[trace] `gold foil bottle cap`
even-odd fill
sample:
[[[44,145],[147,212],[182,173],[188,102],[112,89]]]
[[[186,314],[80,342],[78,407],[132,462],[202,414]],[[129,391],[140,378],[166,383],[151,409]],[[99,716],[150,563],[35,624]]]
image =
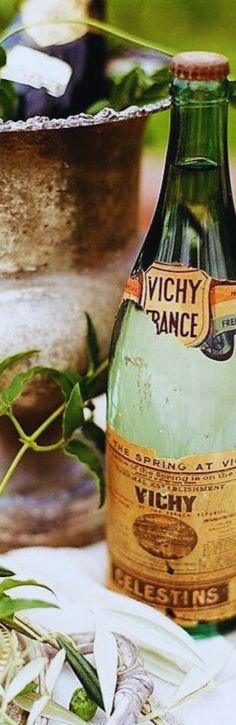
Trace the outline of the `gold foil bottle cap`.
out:
[[[216,80],[223,80],[229,74],[229,62],[226,56],[215,53],[196,51],[192,52],[183,52],[178,54],[173,57],[171,65],[171,71],[174,76],[188,80],[201,80],[205,81]]]

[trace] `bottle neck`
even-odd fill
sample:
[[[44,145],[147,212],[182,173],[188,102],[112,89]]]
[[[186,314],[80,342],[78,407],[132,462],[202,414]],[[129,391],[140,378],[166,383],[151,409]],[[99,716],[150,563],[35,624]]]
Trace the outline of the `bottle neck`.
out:
[[[174,78],[172,85],[172,104],[170,137],[167,158],[167,165],[171,163],[180,168],[187,166],[197,169],[207,165],[224,165],[228,169],[227,135],[228,84],[226,80],[206,82],[200,81],[190,81]]]
[[[176,78],[172,82],[172,104],[170,137],[163,181],[156,212],[134,269],[146,269],[155,260],[168,263],[176,262],[206,270],[212,277],[236,279],[236,253],[235,244],[236,228],[228,165],[227,134],[228,81],[188,81]]]

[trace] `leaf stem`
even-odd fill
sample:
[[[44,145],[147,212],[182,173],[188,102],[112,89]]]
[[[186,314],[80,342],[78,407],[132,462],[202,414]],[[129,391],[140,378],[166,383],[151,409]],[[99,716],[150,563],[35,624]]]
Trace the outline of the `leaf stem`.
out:
[[[62,414],[65,408],[66,403],[62,403],[44,422],[41,425],[32,435],[29,439],[29,440],[33,441],[37,440],[38,437]]]
[[[108,365],[108,361],[106,358],[99,366],[95,371],[92,376],[92,382],[98,377],[107,369]]]
[[[15,416],[10,409],[8,412],[6,412],[7,417],[11,420],[16,429],[19,434],[24,443],[26,439],[26,437],[25,433],[16,417]]]
[[[56,409],[26,441],[20,449],[13,460],[6,473],[2,479],[0,483],[0,496],[4,492],[9,481],[15,470],[26,452],[31,446],[32,442],[36,441],[39,436],[63,413],[66,404],[64,402],[60,407]],[[22,433],[24,438],[24,432]]]
[[[160,48],[158,44],[127,32],[115,27],[108,23],[84,16],[79,16],[81,17],[68,18],[57,20],[50,22],[36,22],[29,25],[21,25],[17,26],[0,37],[0,43],[3,43],[11,37],[21,32],[27,31],[36,27],[45,27],[57,25],[74,24],[81,24],[96,29],[132,44],[136,44],[142,47],[150,49],[169,56],[171,57],[175,51],[168,48]]]
[[[0,494],[1,496],[4,491],[8,483],[16,468],[20,462],[25,453],[31,445],[27,443],[25,443],[20,449],[17,454],[13,460],[6,473],[2,479],[0,485]]]
[[[21,439],[23,443],[25,442],[29,442],[31,448],[36,452],[48,452],[56,450],[60,448],[62,448],[65,443],[65,439],[61,438],[60,440],[53,444],[49,445],[39,445],[35,442],[33,441],[31,437],[23,436]]]
[[[91,401],[90,398],[96,397],[96,391],[94,391],[93,386],[94,382],[99,378],[102,373],[105,372],[108,367],[108,361],[106,358],[99,366],[91,376],[87,378],[86,385],[86,392],[89,397],[88,399],[84,401],[84,405],[86,408],[88,403],[89,405]]]
[[[34,641],[41,643],[48,644],[58,651],[59,645],[51,632],[46,632],[40,628],[36,625],[32,623],[22,615],[15,614],[14,617],[1,617],[0,622],[10,630],[13,630],[25,636]]]

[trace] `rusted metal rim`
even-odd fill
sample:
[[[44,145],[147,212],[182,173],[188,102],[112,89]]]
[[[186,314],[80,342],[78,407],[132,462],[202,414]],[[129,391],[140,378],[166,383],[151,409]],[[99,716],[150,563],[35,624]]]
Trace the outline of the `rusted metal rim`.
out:
[[[4,122],[0,120],[0,133],[7,132],[14,132],[35,131],[61,129],[94,126],[134,119],[147,116],[159,112],[166,110],[170,107],[170,98],[166,98],[156,103],[148,104],[142,107],[131,106],[119,112],[117,112],[110,108],[106,108],[95,115],[89,115],[83,113],[66,118],[58,119],[52,119],[42,116],[36,116],[25,121],[10,121]]]

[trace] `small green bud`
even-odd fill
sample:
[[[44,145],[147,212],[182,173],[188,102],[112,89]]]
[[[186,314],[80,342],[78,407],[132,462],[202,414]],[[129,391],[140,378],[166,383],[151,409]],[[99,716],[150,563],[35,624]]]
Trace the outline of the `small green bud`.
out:
[[[88,696],[84,688],[77,688],[73,694],[71,699],[69,709],[75,714],[85,721],[89,721],[95,716],[97,709],[97,704],[92,700]]]

